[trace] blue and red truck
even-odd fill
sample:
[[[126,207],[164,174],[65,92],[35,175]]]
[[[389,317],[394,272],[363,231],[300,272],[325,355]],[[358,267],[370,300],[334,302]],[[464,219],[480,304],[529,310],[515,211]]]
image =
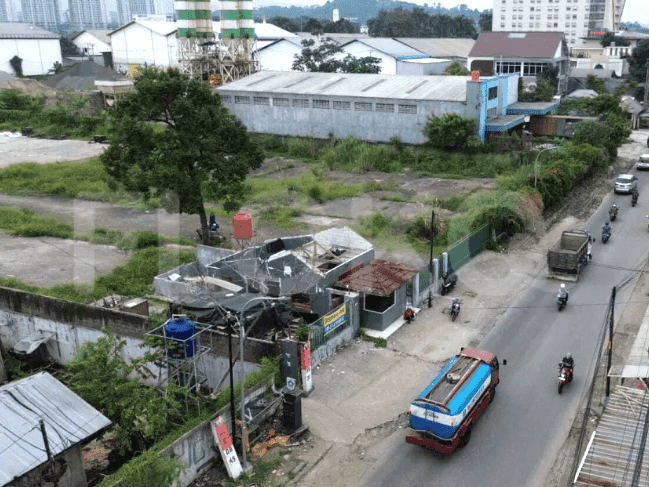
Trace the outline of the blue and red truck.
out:
[[[499,382],[499,365],[497,357],[489,352],[477,349],[462,349],[460,353],[449,360],[442,370],[435,378],[411,403],[409,414],[409,425],[413,433],[406,436],[406,442],[427,447],[443,454],[449,454],[469,441],[473,424],[493,399]]]

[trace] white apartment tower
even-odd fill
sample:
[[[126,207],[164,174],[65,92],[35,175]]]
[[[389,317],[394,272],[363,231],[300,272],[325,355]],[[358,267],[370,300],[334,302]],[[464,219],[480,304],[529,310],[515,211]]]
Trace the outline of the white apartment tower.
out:
[[[149,15],[158,13],[156,10],[156,0],[117,0],[117,11],[119,24],[124,25],[132,21],[134,15]]]
[[[10,21],[8,11],[7,4],[12,0],[0,0],[0,22],[8,22]]]
[[[106,29],[106,25],[108,21],[108,17],[104,0],[69,0],[70,22],[80,30]]]
[[[625,4],[625,0],[494,0],[492,30],[497,31],[560,31],[564,33],[568,47],[573,48],[582,46],[590,31],[617,31]]]
[[[21,0],[21,5],[23,17],[23,22],[32,23],[45,29],[49,29],[56,25],[61,23],[61,16],[59,0]]]

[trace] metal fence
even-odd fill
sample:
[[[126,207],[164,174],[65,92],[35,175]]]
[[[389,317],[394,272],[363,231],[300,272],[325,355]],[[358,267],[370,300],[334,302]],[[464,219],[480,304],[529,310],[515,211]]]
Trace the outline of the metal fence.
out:
[[[350,312],[348,303],[344,303],[333,311],[314,322],[309,325],[310,331],[310,335],[311,349],[314,350],[324,345],[331,339],[347,328],[351,325]]]
[[[484,225],[474,233],[460,240],[447,249],[449,264],[449,268],[456,271],[463,265],[486,248],[488,242],[491,236],[489,225]],[[443,267],[440,260],[439,271],[439,276],[441,279],[443,272]]]

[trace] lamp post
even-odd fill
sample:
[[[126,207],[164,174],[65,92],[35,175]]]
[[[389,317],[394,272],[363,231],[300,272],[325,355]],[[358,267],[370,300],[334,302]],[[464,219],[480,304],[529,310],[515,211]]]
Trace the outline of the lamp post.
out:
[[[540,154],[544,152],[550,150],[552,150],[556,147],[549,147],[551,148],[547,148],[543,149],[538,153],[534,163],[535,179],[535,183],[534,188],[536,189],[537,184],[538,168],[538,162]]]
[[[245,399],[245,388],[244,351],[245,332],[244,327],[244,313],[250,303],[257,301],[283,301],[287,299],[286,297],[277,298],[262,296],[264,297],[256,297],[249,300],[245,303],[240,313],[239,317],[240,331],[239,329],[240,339],[240,350],[241,372],[241,412],[242,434],[242,449],[243,469],[244,473],[247,469],[246,447],[245,428],[246,428],[245,419],[244,403]],[[234,411],[232,413],[234,416]]]

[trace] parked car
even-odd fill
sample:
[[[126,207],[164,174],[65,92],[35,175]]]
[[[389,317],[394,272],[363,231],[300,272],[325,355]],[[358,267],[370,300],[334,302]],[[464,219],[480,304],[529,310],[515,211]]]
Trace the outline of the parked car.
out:
[[[638,170],[645,170],[649,169],[649,149],[645,149],[638,157],[637,166],[636,166]]]
[[[637,179],[635,175],[629,174],[620,174],[615,181],[614,188],[614,193],[631,193],[637,186]]]

